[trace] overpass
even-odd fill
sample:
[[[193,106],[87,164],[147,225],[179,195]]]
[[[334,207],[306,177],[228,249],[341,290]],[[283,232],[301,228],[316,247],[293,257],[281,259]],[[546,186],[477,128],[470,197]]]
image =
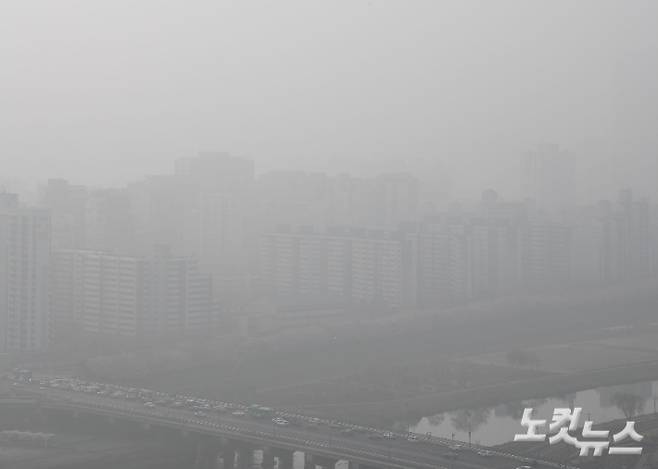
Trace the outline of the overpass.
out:
[[[348,436],[339,426],[321,425],[297,426],[291,425],[281,426],[267,420],[252,418],[245,415],[206,414],[185,409],[156,406],[145,406],[143,403],[59,389],[46,388],[31,384],[17,384],[13,387],[16,395],[28,399],[29,406],[39,412],[65,412],[73,416],[85,414],[105,419],[109,422],[120,420],[134,422],[146,429],[165,428],[177,432],[183,437],[193,437],[198,441],[196,463],[197,469],[215,469],[220,458],[225,469],[247,469],[252,466],[254,451],[262,451],[262,469],[292,469],[294,452],[304,453],[305,469],[333,469],[338,461],[348,461],[350,469],[513,469],[531,462],[527,458],[509,453],[497,452],[483,447],[461,444],[457,447],[454,441],[422,437],[410,439],[407,434],[394,434],[385,431],[352,426]],[[537,469],[568,467],[554,462],[532,460]],[[20,405],[21,399],[0,401],[0,405]]]

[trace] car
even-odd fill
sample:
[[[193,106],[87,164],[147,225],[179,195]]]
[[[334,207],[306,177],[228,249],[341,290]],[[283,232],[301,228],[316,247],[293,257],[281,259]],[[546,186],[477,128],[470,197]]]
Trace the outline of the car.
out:
[[[285,426],[289,425],[289,422],[286,420],[282,418],[276,418],[272,419],[272,422],[276,424],[276,425]]]
[[[531,466],[525,465],[521,466],[518,466],[514,469],[535,469]]]
[[[485,450],[479,450],[481,451],[477,451],[477,454],[482,457],[491,457],[495,454],[493,452]]]
[[[150,402],[145,402],[144,405],[146,407],[152,408],[156,407],[155,403],[148,401]]]
[[[194,414],[195,416],[204,418],[208,417],[208,414],[202,411],[198,411],[194,412]]]
[[[385,432],[383,435],[384,438],[390,440],[394,440],[396,439],[396,435],[394,433],[390,432]]]
[[[407,437],[407,441],[412,442],[416,442],[418,441],[418,437],[414,434],[409,434]]]
[[[237,410],[231,413],[231,415],[238,417],[242,417],[246,415],[245,411]]]

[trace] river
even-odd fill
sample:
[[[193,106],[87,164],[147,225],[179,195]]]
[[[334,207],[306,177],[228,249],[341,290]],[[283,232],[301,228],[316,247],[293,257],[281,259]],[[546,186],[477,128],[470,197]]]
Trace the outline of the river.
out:
[[[466,409],[425,417],[410,427],[411,431],[423,434],[430,432],[435,436],[468,441],[468,432],[470,427],[472,442],[489,446],[501,444],[511,441],[516,433],[525,433],[525,429],[520,424],[523,408],[530,407],[535,409],[533,417],[550,420],[555,407],[583,407],[583,418],[599,423],[622,418],[627,416],[655,412],[656,400],[658,396],[658,381],[654,381],[587,390],[564,396],[558,396],[547,399],[532,399],[479,409]]]

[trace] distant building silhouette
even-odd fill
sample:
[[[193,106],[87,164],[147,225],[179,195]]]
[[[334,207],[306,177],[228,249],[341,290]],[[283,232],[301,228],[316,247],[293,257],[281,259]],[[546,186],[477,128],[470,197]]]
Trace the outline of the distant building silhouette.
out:
[[[46,349],[49,344],[49,273],[51,233],[50,215],[47,210],[19,206],[18,198],[15,194],[0,193],[0,352],[28,352]]]
[[[52,275],[52,313],[56,340],[60,340],[68,334],[94,334],[129,337],[144,339],[162,337],[179,337],[184,335],[211,331],[216,322],[218,309],[213,300],[211,276],[199,272],[196,260],[172,256],[166,249],[160,248],[153,255],[146,257],[120,256],[102,252],[77,250],[62,250],[54,253]]]
[[[262,241],[263,278],[269,291],[276,296],[305,298],[314,297],[321,301],[332,301],[345,304],[381,305],[393,308],[415,305],[416,251],[413,240],[406,237],[404,233],[380,230],[333,228],[320,233],[310,230],[282,231],[265,235]]]
[[[522,157],[521,166],[521,194],[523,198],[534,201],[539,209],[547,211],[554,214],[574,205],[575,192],[574,169],[573,157],[555,144],[544,144],[538,146]]]

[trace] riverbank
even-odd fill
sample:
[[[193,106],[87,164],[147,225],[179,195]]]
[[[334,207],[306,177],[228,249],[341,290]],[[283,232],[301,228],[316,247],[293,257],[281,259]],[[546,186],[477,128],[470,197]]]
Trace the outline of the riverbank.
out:
[[[403,399],[322,406],[304,407],[298,409],[307,413],[315,413],[364,422],[374,425],[386,425],[396,421],[417,421],[424,416],[462,409],[489,407],[506,403],[531,399],[539,399],[570,394],[587,389],[648,381],[658,380],[658,361],[647,362],[595,370],[579,374],[553,374],[526,380],[517,380],[480,387],[466,388],[456,391],[415,396]]]
[[[637,286],[566,294],[562,296],[510,298],[443,311],[423,311],[370,320],[361,316],[313,329],[291,329],[285,336],[244,338],[229,336],[162,348],[147,348],[80,361],[77,372],[87,378],[244,403],[256,403],[359,422],[387,425],[399,420],[411,422],[421,417],[455,409],[481,407],[514,400],[568,393],[599,386],[657,379],[658,375],[658,350],[656,361],[646,360],[646,355],[629,356],[622,366],[602,369],[595,357],[583,356],[577,372],[565,373],[555,371],[555,366],[521,366],[502,360],[495,364],[480,359],[491,354],[504,357],[512,350],[560,344],[575,344],[641,334],[655,318],[655,306],[658,302],[658,287],[654,281]],[[621,349],[609,354],[622,355]]]

